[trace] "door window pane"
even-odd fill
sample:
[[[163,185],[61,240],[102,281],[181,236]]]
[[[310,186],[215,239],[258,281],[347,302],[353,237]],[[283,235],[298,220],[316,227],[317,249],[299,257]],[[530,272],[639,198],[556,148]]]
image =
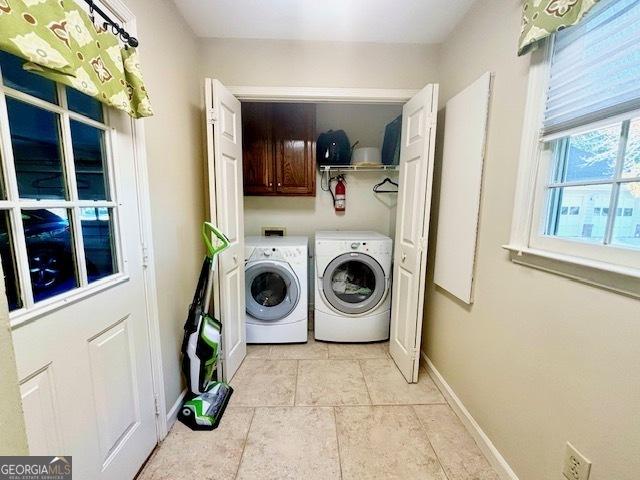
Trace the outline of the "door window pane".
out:
[[[332,288],[337,297],[346,302],[351,303],[360,303],[368,299],[373,293],[375,289],[375,274],[369,266],[362,262],[355,260],[343,263],[335,269],[332,275]]]
[[[595,214],[596,211],[608,211],[608,206],[610,201],[611,185],[592,185],[573,187],[553,188],[550,192],[550,208],[548,214],[548,223],[547,234],[566,239],[598,243],[603,243],[608,216]]]
[[[586,133],[569,137],[566,141],[566,152],[563,152],[564,160],[559,162],[555,178],[555,182],[566,182],[596,180],[611,178],[615,171],[615,166],[620,142],[621,124],[616,125],[591,131]],[[564,146],[565,142],[559,142],[560,149]]]
[[[629,130],[628,141],[626,148],[625,157],[623,168],[623,176],[627,178],[637,177],[640,178],[640,119],[631,121]]]
[[[36,302],[70,290],[78,286],[72,237],[70,229],[70,212],[65,209],[32,209],[22,210],[22,214],[33,295]]]
[[[95,99],[75,89],[68,87],[66,88],[67,102],[69,110],[82,114],[99,122],[103,122],[103,111],[102,104]]]
[[[0,254],[4,276],[5,286],[9,310],[11,311],[22,307],[22,302],[20,297],[16,263],[16,258],[11,233],[10,215],[8,211],[2,211],[0,214]]]
[[[113,229],[112,213],[111,209],[105,208],[81,208],[81,222],[88,279],[90,283],[110,275],[114,274],[117,270],[115,263],[114,238]]]
[[[618,204],[622,215],[616,216],[612,236],[612,243],[621,246],[640,248],[640,182],[621,183]]]
[[[73,120],[70,122],[78,193],[79,198],[83,200],[106,200],[108,191],[105,172],[105,165],[104,132],[94,127]]]
[[[284,280],[278,273],[270,272],[265,272],[256,276],[251,285],[251,293],[255,301],[260,305],[268,307],[273,307],[282,303],[286,297],[287,293],[287,286]]]
[[[63,173],[59,118],[56,114],[7,97],[6,101],[9,117],[9,122],[19,194],[21,198],[42,199],[66,199],[65,181]]]
[[[52,103],[57,103],[57,96],[56,85],[54,82],[36,74],[27,71],[22,68],[25,61],[16,56],[0,51],[0,67],[2,74],[4,85]]]

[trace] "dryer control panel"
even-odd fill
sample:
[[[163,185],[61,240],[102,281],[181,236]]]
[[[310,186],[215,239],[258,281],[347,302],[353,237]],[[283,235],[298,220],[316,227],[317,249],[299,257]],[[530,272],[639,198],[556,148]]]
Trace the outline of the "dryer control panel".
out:
[[[325,242],[327,241],[321,241],[317,242],[317,246],[323,251],[325,246],[330,247],[333,252],[356,252],[367,253],[371,255],[386,255],[392,253],[392,242],[388,241],[377,241],[343,241],[339,242],[333,241]]]

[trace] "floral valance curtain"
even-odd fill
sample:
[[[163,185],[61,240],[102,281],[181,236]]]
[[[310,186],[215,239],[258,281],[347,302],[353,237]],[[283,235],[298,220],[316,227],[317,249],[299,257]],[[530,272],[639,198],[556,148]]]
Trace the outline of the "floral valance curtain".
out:
[[[518,56],[528,53],[535,44],[563,28],[577,24],[588,11],[596,4],[599,0],[525,0],[522,22],[522,28],[518,48]]]
[[[116,36],[101,27],[95,25],[87,13],[72,0],[0,0],[0,49],[18,56],[28,61],[25,68],[52,80],[68,85],[106,104],[126,112],[134,118],[144,117],[153,115],[148,95],[142,78],[136,50],[122,47]]]

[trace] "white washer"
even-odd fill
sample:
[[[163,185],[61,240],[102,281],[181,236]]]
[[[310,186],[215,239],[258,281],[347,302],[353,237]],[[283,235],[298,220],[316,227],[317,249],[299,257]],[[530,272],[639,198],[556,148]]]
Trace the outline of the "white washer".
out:
[[[245,237],[245,282],[247,343],[295,343],[307,341],[308,316],[308,237]]]
[[[315,338],[319,340],[342,342],[358,342],[381,341],[389,338],[390,309],[391,303],[390,295],[392,254],[393,243],[390,238],[373,231],[321,231],[316,233],[315,242]]]

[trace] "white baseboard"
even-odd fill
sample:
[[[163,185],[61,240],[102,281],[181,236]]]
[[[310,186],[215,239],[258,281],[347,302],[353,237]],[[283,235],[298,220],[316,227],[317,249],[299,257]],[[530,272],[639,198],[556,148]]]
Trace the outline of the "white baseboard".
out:
[[[177,420],[178,412],[187,393],[187,389],[184,389],[170,409],[167,414],[167,432],[169,431]]]
[[[421,352],[421,356],[426,365],[428,373],[440,390],[450,406],[458,416],[465,427],[473,437],[481,451],[489,461],[496,472],[502,480],[519,480],[517,476],[511,468],[505,459],[469,412],[455,392],[436,368],[424,352]]]

